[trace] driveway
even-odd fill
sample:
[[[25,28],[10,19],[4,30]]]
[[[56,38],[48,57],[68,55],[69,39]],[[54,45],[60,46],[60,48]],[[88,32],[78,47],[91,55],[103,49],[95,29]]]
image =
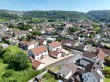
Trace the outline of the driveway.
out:
[[[82,59],[82,54],[84,53],[76,50],[72,50],[71,48],[71,54],[72,52],[73,56],[68,62],[69,63],[75,63],[77,60]]]

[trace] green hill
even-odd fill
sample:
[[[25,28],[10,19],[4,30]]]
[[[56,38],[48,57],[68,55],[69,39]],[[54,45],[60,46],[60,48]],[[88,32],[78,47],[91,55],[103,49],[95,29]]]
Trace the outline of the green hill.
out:
[[[35,18],[42,18],[56,21],[57,20],[70,21],[85,20],[94,20],[94,18],[90,16],[85,13],[73,11],[25,11],[21,12],[19,11],[5,10],[0,10],[0,20],[4,20],[17,19],[20,17],[22,17],[23,21],[25,18],[27,20]]]
[[[60,20],[65,20],[63,21],[68,20],[72,21],[77,20],[92,20],[94,19],[90,16],[86,14],[81,12],[71,11],[26,11],[28,12],[24,12],[23,17],[26,19],[39,18],[43,18],[57,20],[57,19]]]
[[[97,10],[93,11],[89,11],[87,14],[92,16],[98,20],[104,22],[110,22],[110,10]]]
[[[20,12],[8,10],[0,10],[0,21],[4,21],[12,19],[18,19],[20,16]]]

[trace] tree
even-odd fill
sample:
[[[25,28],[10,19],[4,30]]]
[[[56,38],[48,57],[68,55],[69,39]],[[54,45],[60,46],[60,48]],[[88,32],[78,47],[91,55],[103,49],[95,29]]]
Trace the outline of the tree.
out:
[[[6,38],[4,37],[2,37],[3,42],[8,43],[6,44],[10,44],[10,41],[6,40]]]
[[[59,37],[55,39],[57,40],[56,41],[62,42],[61,41],[64,39],[60,37]]]
[[[69,30],[69,32],[73,32],[77,31],[77,28],[75,27],[70,27]]]
[[[43,77],[44,78],[50,78],[51,76],[51,74],[50,73],[46,73]]]
[[[35,37],[34,36],[29,34],[28,36],[27,34],[27,40],[29,41],[35,39]]]
[[[57,35],[59,33],[55,32],[52,32],[52,35]]]
[[[29,67],[29,61],[27,55],[23,52],[19,51],[15,56],[13,61],[11,62],[10,67],[14,68],[16,70],[21,70],[25,69]]]
[[[32,26],[28,24],[20,23],[18,23],[17,28],[21,30],[27,30],[32,28]]]
[[[35,30],[31,32],[33,34],[31,35],[36,35],[41,36],[42,34],[39,30]]]
[[[110,66],[110,57],[105,57],[104,61],[105,59],[105,64],[108,66]]]
[[[100,27],[96,26],[92,29],[96,32],[97,35],[100,31]]]
[[[11,53],[11,51],[8,51],[3,54],[3,58],[4,62],[9,64],[12,63],[15,57],[14,58],[14,53]]]
[[[2,76],[2,78],[6,79],[7,78],[11,77],[13,75],[14,71],[15,70],[9,70],[5,72]]]
[[[26,38],[27,37],[23,36],[19,39],[22,40],[26,40]]]
[[[103,70],[103,72],[106,78],[110,78],[110,70]]]

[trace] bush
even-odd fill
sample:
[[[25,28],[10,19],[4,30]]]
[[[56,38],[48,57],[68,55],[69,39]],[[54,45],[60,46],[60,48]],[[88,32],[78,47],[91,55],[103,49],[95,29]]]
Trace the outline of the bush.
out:
[[[109,57],[105,57],[104,61],[105,59],[105,64],[108,66],[110,66],[110,58]]]
[[[51,74],[50,73],[46,73],[43,77],[44,78],[50,78],[51,76]]]
[[[38,30],[36,30],[32,32],[31,31],[32,35],[36,35],[41,36],[43,34]]]
[[[108,70],[103,70],[103,72],[106,78],[110,78],[110,71]]]
[[[16,70],[23,70],[29,67],[29,61],[27,56],[25,56],[27,55],[22,52],[20,52],[18,53],[14,56],[14,60],[10,63],[9,67],[12,68],[14,68]]]
[[[11,77],[14,73],[14,71],[13,70],[9,70],[3,74],[2,77],[2,78],[6,79],[4,78],[8,78]]]

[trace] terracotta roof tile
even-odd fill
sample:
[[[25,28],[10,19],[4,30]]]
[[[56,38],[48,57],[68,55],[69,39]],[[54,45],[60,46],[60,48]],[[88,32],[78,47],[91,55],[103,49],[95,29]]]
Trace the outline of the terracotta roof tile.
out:
[[[51,53],[50,54],[52,57],[53,55],[57,57],[59,53],[60,52],[54,51]]]
[[[41,65],[39,64],[45,64],[37,60],[35,60],[32,62],[32,66],[35,68],[37,68]]]
[[[55,42],[53,42],[49,44],[49,46],[56,47],[60,45],[61,45],[61,43],[57,41]]]
[[[34,55],[39,55],[39,54],[48,50],[46,46],[41,46],[37,47],[30,50],[32,51]]]
[[[102,60],[104,60],[104,57],[107,55],[102,51],[100,50],[98,54],[98,57]]]

